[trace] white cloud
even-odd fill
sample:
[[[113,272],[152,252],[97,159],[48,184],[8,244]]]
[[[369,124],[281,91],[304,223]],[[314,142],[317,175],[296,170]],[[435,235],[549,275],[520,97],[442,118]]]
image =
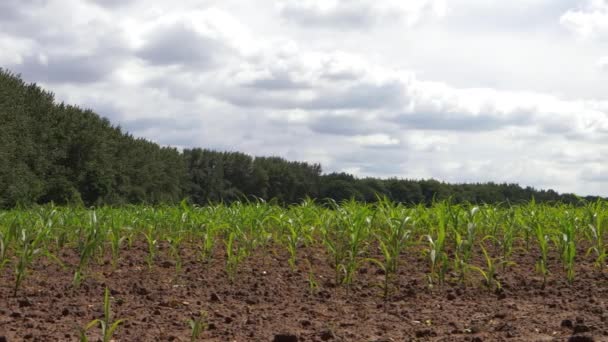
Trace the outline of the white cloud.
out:
[[[367,147],[389,147],[398,146],[401,142],[399,140],[390,136],[386,134],[374,134],[370,135],[358,135],[351,138],[351,140],[360,146]]]
[[[587,38],[591,38],[599,36],[604,36],[608,34],[608,1],[604,0],[588,0],[586,6],[578,9],[573,9],[569,10],[561,16],[560,21],[565,27],[572,30],[581,36]]]
[[[604,56],[606,57],[601,57],[596,63],[596,67],[601,70],[604,71],[608,71],[608,56]]]

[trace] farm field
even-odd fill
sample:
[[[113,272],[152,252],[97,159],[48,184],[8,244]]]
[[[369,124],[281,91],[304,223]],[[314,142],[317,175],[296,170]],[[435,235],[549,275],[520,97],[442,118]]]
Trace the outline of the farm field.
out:
[[[286,208],[264,202],[234,203],[229,205],[148,207],[140,206],[86,208],[46,206],[0,212],[0,341],[99,341],[560,341],[608,341],[608,270],[606,264],[606,222],[608,218],[608,203],[601,201],[576,206],[557,204],[467,205],[438,202],[430,207],[400,205],[383,199],[374,204],[351,202],[321,204],[310,200]]]

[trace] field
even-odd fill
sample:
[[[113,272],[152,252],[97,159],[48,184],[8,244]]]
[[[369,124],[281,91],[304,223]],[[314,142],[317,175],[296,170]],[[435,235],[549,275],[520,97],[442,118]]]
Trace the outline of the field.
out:
[[[235,203],[229,205],[148,207],[141,206],[86,208],[46,206],[0,212],[0,341],[334,341],[608,341],[608,271],[606,263],[606,238],[608,203],[600,201],[579,206],[535,204],[480,206],[437,202],[432,207],[399,205],[384,199],[374,204],[351,202],[319,204],[309,200],[287,208],[263,202]]]

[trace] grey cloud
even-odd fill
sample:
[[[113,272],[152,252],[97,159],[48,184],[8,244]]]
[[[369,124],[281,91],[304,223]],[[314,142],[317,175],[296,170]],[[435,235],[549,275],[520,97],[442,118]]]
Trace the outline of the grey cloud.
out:
[[[365,30],[373,26],[401,21],[405,22],[409,25],[414,24],[423,16],[434,11],[434,4],[432,1],[423,3],[417,8],[413,8],[406,6],[402,7],[396,4],[383,4],[382,2],[366,0],[340,0],[333,2],[328,6],[320,6],[324,1],[313,2],[296,0],[280,0],[280,15],[287,20],[308,28],[315,28],[319,27],[328,28],[335,28],[355,30]]]
[[[213,95],[236,106],[245,107],[260,107],[278,109],[337,110],[361,109],[370,110],[391,107],[396,108],[403,103],[403,91],[401,83],[395,82],[377,85],[364,83],[356,84],[341,90],[339,86],[333,87],[323,87],[315,88],[312,94],[303,94],[294,89],[291,95],[280,92],[261,89],[254,91],[244,83],[237,87],[216,89]]]
[[[118,124],[123,118],[126,113],[122,110],[116,105],[111,102],[107,101],[103,101],[92,99],[86,101],[86,107],[88,107],[92,110],[99,115],[108,119],[114,124]]]
[[[586,181],[597,183],[603,183],[608,182],[608,172],[604,171],[603,173],[601,169],[595,169],[585,168],[581,173],[581,178]]]
[[[49,0],[2,0],[0,3],[0,21],[8,21],[13,22],[24,18],[32,7],[42,6]]]
[[[97,82],[102,80],[112,73],[119,61],[106,56],[86,55],[86,56],[52,55],[48,56],[46,63],[42,62],[40,58],[31,55],[24,58],[21,64],[11,66],[12,69],[20,73],[28,80],[52,83],[86,83]]]
[[[288,4],[282,7],[281,12],[282,16],[289,20],[304,26],[313,27],[323,26],[351,28],[361,28],[369,26],[378,20],[370,14],[370,11],[360,7],[354,6],[342,6],[337,10],[325,13],[318,11],[313,8]]]
[[[132,0],[88,0],[91,2],[100,6],[105,7],[111,9],[115,9],[115,8],[127,6],[136,1]]]
[[[150,35],[147,42],[142,49],[137,52],[137,56],[154,65],[171,65],[192,66],[204,69],[212,66],[217,60],[217,55],[226,48],[222,43],[201,34],[181,24],[176,24],[171,27],[157,30],[155,33]]]
[[[532,29],[551,28],[558,26],[560,16],[566,11],[572,7],[572,0],[515,1],[490,2],[483,0],[465,0],[464,3],[454,4],[443,19],[441,24],[452,28],[456,27],[474,30],[479,30],[482,26],[493,30],[522,31],[527,31]]]
[[[247,83],[243,84],[245,87],[258,88],[264,90],[272,90],[276,91],[300,89],[309,88],[310,84],[300,81],[295,80],[288,72],[279,72],[275,73],[269,77],[256,79]]]
[[[372,133],[370,128],[365,123],[351,117],[339,116],[329,116],[316,119],[309,126],[311,130],[318,133],[327,134],[349,136]]]
[[[184,130],[188,130],[195,129],[200,122],[195,119],[182,116],[178,118],[158,117],[148,117],[129,120],[125,120],[122,124],[128,131],[140,131],[150,129],[155,129]]]
[[[333,160],[330,166],[331,170],[338,171],[353,168],[360,168],[359,176],[381,176],[386,177],[403,175],[404,171],[402,165],[408,162],[409,151],[407,146],[399,146],[398,148],[384,149],[380,150],[372,148],[349,149],[348,151],[344,151]]]
[[[471,132],[496,130],[510,126],[523,126],[532,123],[530,116],[525,113],[515,113],[505,117],[489,114],[484,114],[474,115],[456,112],[434,112],[417,111],[412,113],[404,113],[392,119],[407,128],[416,129],[433,130],[466,131]]]
[[[337,90],[326,92],[320,92],[314,100],[304,105],[303,108],[314,109],[374,109],[398,106],[403,100],[403,84],[396,82],[375,85],[363,83],[349,87],[344,91]]]

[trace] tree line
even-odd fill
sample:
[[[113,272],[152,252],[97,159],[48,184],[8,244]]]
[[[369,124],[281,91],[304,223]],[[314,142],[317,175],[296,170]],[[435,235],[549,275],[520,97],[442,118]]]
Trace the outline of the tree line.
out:
[[[0,68],[0,208],[6,208],[53,202],[57,204],[116,205],[144,203],[153,204],[176,203],[185,198],[196,204],[254,198],[277,201],[281,203],[295,203],[306,197],[321,199],[329,198],[339,201],[352,198],[362,201],[375,201],[378,196],[386,196],[396,201],[408,203],[430,203],[434,200],[450,198],[458,202],[494,203],[507,201],[516,202],[534,199],[541,202],[552,201],[575,203],[580,200],[573,194],[559,194],[552,190],[538,190],[513,184],[480,183],[476,184],[449,184],[433,180],[423,180],[360,178],[344,173],[323,174],[321,165],[304,162],[289,161],[279,157],[255,157],[239,152],[222,152],[197,148],[181,150],[162,146],[144,139],[134,137],[91,110],[56,102],[53,94],[34,84],[26,84],[20,76]]]

